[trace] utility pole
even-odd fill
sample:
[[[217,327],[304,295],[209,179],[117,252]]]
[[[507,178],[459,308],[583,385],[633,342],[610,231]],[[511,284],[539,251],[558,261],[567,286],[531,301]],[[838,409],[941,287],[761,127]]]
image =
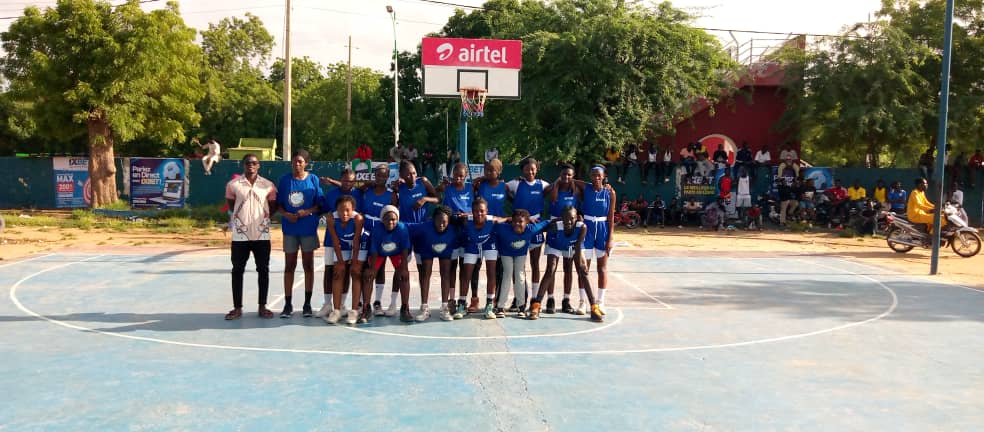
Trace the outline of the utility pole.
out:
[[[394,40],[393,60],[394,68],[394,147],[398,146],[400,138],[399,113],[399,105],[398,98],[399,94],[398,87],[398,75],[399,71],[398,62],[397,36],[396,32],[395,23],[396,18],[394,9],[391,5],[387,5],[386,8],[387,12],[391,14],[393,28]]]
[[[292,74],[290,44],[291,0],[286,0],[285,40],[284,79],[284,118],[283,141],[283,151],[282,160],[291,160],[291,102]]]
[[[951,59],[954,6],[954,0],[947,0],[945,10],[945,18],[944,41],[942,61],[942,81],[940,93],[939,120],[937,140],[937,148],[935,176],[936,186],[939,192],[933,220],[933,234],[930,275],[936,275],[938,271],[939,250],[941,242],[942,212],[944,205],[944,177],[946,149],[948,109]]]
[[[348,59],[347,92],[347,122],[351,123],[352,94],[352,38],[349,34],[348,41]]]

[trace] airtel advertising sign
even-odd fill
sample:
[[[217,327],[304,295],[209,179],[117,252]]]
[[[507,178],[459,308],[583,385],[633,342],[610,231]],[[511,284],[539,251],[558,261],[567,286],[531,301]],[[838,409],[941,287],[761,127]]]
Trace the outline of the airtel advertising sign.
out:
[[[522,40],[471,39],[449,38],[422,38],[422,64],[429,66],[454,66],[477,67],[513,69],[521,69],[522,63]]]

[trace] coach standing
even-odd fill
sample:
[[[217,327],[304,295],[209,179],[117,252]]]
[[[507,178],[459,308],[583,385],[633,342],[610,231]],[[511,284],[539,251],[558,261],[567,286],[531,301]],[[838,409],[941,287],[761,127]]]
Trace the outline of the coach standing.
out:
[[[266,308],[269,285],[269,263],[271,251],[270,232],[271,217],[277,206],[277,190],[272,182],[258,175],[259,161],[254,154],[246,154],[242,160],[243,174],[227,183],[225,194],[231,213],[230,227],[232,232],[231,254],[232,270],[232,289],[234,309],[224,316],[226,320],[235,320],[242,316],[243,279],[245,268],[251,252],[254,258],[258,275],[258,315],[263,318],[272,318],[274,313]]]

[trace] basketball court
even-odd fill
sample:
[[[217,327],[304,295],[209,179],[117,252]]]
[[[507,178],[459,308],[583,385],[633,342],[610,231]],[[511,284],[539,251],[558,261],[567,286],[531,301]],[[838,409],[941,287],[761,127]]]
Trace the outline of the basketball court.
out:
[[[0,409],[0,430],[112,430],[135,429],[264,430],[273,427],[289,430],[392,429],[551,430],[972,430],[984,423],[979,407],[983,385],[984,292],[925,280],[829,257],[782,256],[741,259],[625,252],[612,258],[606,322],[593,324],[586,317],[557,313],[533,322],[512,317],[488,321],[474,316],[445,323],[434,314],[426,323],[403,324],[397,318],[378,317],[366,326],[329,325],[317,318],[261,319],[255,316],[255,273],[247,272],[244,318],[225,322],[222,316],[230,307],[228,254],[213,250],[142,255],[120,253],[43,255],[0,266],[2,340],[0,384],[9,395]],[[280,310],[282,255],[273,254],[270,308]],[[416,274],[412,274],[412,307],[419,306]],[[320,267],[314,305],[320,306]],[[294,306],[302,299],[299,273]]]

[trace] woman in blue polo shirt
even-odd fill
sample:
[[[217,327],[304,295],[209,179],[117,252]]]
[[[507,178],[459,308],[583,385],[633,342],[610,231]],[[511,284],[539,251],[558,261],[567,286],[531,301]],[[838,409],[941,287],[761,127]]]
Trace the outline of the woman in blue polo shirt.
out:
[[[285,303],[280,318],[290,318],[292,314],[292,290],[298,252],[300,248],[304,275],[305,302],[303,308],[303,317],[313,316],[311,302],[314,280],[314,251],[319,248],[318,232],[319,218],[319,208],[317,204],[321,201],[323,193],[317,176],[305,171],[310,155],[304,150],[296,150],[291,159],[292,172],[279,178],[277,198],[279,210],[282,216],[283,247],[285,255],[284,285]]]

